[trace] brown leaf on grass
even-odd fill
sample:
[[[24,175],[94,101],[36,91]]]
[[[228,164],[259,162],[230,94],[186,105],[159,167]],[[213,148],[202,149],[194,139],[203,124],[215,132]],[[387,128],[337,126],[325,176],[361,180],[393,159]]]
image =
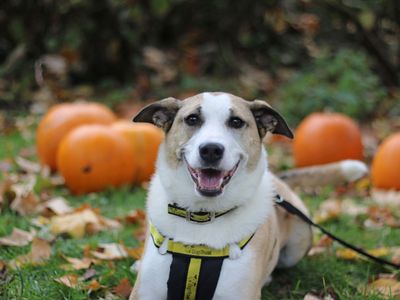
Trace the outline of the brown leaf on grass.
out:
[[[12,278],[12,276],[8,271],[7,265],[2,261],[0,261],[0,286],[5,286]]]
[[[28,254],[20,256],[11,261],[10,264],[11,267],[16,268],[23,265],[28,264],[38,265],[43,263],[51,257],[51,247],[49,243],[45,240],[35,237],[32,242],[31,250]]]
[[[147,224],[148,223],[144,222],[142,223],[141,223],[140,227],[134,230],[133,235],[139,242],[144,242],[146,238],[147,232]]]
[[[313,256],[321,254],[327,251],[333,244],[333,240],[329,237],[327,235],[323,235],[315,244],[309,251],[307,255],[309,256]]]
[[[95,257],[102,260],[113,260],[122,259],[128,257],[128,254],[123,245],[115,243],[109,243],[107,244],[100,244],[96,251],[91,251],[91,254]]]
[[[95,269],[91,268],[91,269],[86,270],[84,274],[81,277],[82,280],[85,281],[86,281],[93,278],[93,277],[96,276],[96,272],[97,273]]]
[[[36,176],[32,174],[29,174],[24,176],[20,176],[12,179],[13,183],[10,188],[14,196],[11,200],[10,208],[18,213],[23,216],[34,214],[39,212],[42,207],[41,206],[40,200],[34,192],[33,190],[36,182]]]
[[[393,297],[396,296],[400,296],[400,282],[393,276],[380,276],[382,277],[375,280],[368,284],[369,285],[365,288],[365,292],[367,295],[372,294],[379,294],[385,297],[384,298],[384,299],[388,299]]]
[[[102,285],[95,279],[93,279],[90,283],[84,286],[85,291],[86,290],[93,291],[97,291],[101,289],[105,288],[107,287]]]
[[[0,245],[7,246],[13,246],[20,247],[28,245],[33,239],[36,235],[36,231],[31,229],[31,231],[29,232],[16,228],[13,228],[13,230],[11,234],[7,236],[0,238]]]
[[[11,205],[11,209],[17,212],[22,216],[25,216],[35,214],[39,212],[41,208],[40,201],[38,197],[32,192],[31,192],[21,196],[15,198]]]
[[[307,293],[304,298],[304,300],[323,300],[323,298],[319,297],[320,296],[313,294],[315,293]]]
[[[41,170],[41,165],[38,163],[31,161],[20,156],[16,156],[15,161],[19,168],[23,171],[27,173],[32,173],[36,174],[40,172]]]
[[[82,259],[64,256],[62,257],[71,265],[64,265],[64,269],[71,269],[76,270],[87,269],[93,264],[97,262],[97,260],[87,257],[83,257]]]
[[[380,205],[384,206],[388,206],[400,208],[400,191],[390,190],[385,190],[373,188],[371,192],[371,196],[374,201]]]
[[[329,199],[323,202],[322,202],[319,208],[314,215],[314,219],[316,223],[323,223],[330,220],[336,219],[342,214],[346,214],[352,216],[357,216],[361,214],[366,214],[368,210],[367,206],[357,204],[353,200],[349,199],[342,200],[336,199]]]
[[[304,298],[304,300],[335,300],[339,299],[339,297],[332,287],[328,287],[328,288],[322,291],[316,292],[311,292],[306,294]]]
[[[56,216],[51,218],[51,222],[50,226],[52,234],[60,234],[67,233],[71,236],[75,238],[82,238],[85,234],[87,225],[91,223],[98,223],[99,221],[96,214],[91,210],[88,209],[83,211],[77,212],[71,214],[60,216]]]
[[[72,274],[68,274],[61,277],[54,279],[57,282],[68,287],[73,288],[77,288],[79,284],[79,279],[78,275]]]
[[[392,258],[392,262],[396,264],[400,264],[400,247],[393,247],[392,250],[393,255]]]
[[[400,228],[400,219],[397,219],[394,215],[391,209],[390,209],[386,207],[380,207],[372,206],[374,207],[369,207],[368,212],[368,214],[369,218],[364,222],[364,226],[368,228],[380,228],[386,225],[393,228]]]
[[[315,212],[314,217],[314,221],[317,223],[323,223],[329,220],[335,219],[339,217],[342,212],[342,207],[341,203],[342,202],[337,199],[328,199],[322,203],[317,211]]]
[[[132,286],[129,281],[128,278],[122,278],[118,285],[112,288],[112,292],[117,295],[123,298],[128,298],[132,290]]]
[[[86,208],[82,210],[77,210],[76,212],[69,214],[60,216],[56,216],[51,219],[51,232],[54,234],[61,234],[66,233],[75,238],[79,238],[83,237],[87,233],[92,234],[98,232],[102,230],[112,229],[116,229],[120,227],[120,223],[114,220],[108,219],[98,214],[93,210],[89,208]]]
[[[94,276],[95,276],[96,273],[94,269],[90,269],[93,273],[91,277],[87,276],[85,279],[85,275],[84,275],[80,277],[78,275],[74,274],[67,274],[58,278],[54,279],[57,282],[70,288],[77,289],[93,291],[96,291],[102,288],[106,287],[101,285],[100,284],[96,279],[91,280],[88,284],[83,283]]]
[[[106,291],[104,296],[103,298],[99,298],[99,300],[120,300],[120,296],[119,298],[118,296],[113,294],[109,291]]]
[[[336,256],[339,258],[346,260],[356,260],[362,257],[361,255],[354,251],[350,249],[346,248],[341,248],[336,250]],[[367,253],[377,257],[382,257],[390,255],[394,253],[394,249],[397,249],[395,248],[382,247],[374,249],[368,250],[367,249]]]
[[[140,224],[145,221],[146,217],[146,214],[144,210],[140,209],[136,209],[128,213],[125,218],[126,222],[133,224]]]
[[[139,246],[141,247],[131,248],[125,248],[125,249],[128,254],[128,256],[133,258],[137,260],[141,258],[142,254],[143,254],[144,248],[143,246]]]
[[[4,160],[0,160],[0,172],[8,173],[11,170],[12,166],[12,160],[10,159],[2,159]]]
[[[6,177],[0,184],[0,212],[6,208],[8,208],[15,197],[16,196],[14,191],[11,189],[13,182],[9,177]]]
[[[66,199],[62,197],[54,197],[56,198],[51,199],[44,204],[45,209],[43,213],[44,216],[63,215],[70,213],[74,210],[73,209],[68,203]]]

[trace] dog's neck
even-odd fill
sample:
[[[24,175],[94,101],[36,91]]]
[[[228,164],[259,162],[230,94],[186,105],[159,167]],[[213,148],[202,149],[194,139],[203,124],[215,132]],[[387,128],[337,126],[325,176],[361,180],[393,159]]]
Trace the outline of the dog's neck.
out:
[[[227,190],[220,199],[208,199],[197,203],[193,201],[193,186],[191,182],[182,183],[178,184],[171,179],[172,173],[164,177],[158,172],[154,177],[150,186],[147,207],[150,220],[166,237],[189,244],[205,244],[211,247],[221,248],[230,243],[234,243],[255,232],[258,226],[262,224],[273,210],[272,198],[274,194],[274,190],[271,175],[267,169],[266,160],[260,162],[255,171],[240,178],[235,182],[233,177],[231,184],[240,186],[240,191],[233,189],[233,191]],[[202,225],[189,222],[182,218],[168,214],[168,204],[175,203],[192,211],[222,211],[238,207],[234,211],[216,219],[211,223]],[[167,167],[160,165],[161,168]],[[266,159],[264,155],[262,159]]]

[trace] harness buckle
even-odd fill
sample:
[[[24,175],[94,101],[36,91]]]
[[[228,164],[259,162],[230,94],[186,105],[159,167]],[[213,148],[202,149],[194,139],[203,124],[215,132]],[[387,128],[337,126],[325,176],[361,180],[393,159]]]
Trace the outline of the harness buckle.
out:
[[[216,216],[216,214],[214,211],[210,212],[207,213],[208,219],[208,220],[203,221],[199,221],[194,218],[192,214],[194,213],[190,211],[186,211],[185,217],[186,221],[191,222],[189,223],[200,224],[207,224],[211,223],[215,220]]]

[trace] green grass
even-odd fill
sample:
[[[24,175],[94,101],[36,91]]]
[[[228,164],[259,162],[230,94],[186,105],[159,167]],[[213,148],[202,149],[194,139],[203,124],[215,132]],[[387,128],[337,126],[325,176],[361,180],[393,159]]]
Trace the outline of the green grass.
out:
[[[359,290],[360,286],[365,286],[371,278],[380,273],[389,272],[384,268],[371,262],[360,260],[355,262],[339,260],[335,256],[336,244],[333,249],[322,255],[304,258],[297,266],[290,269],[276,270],[273,274],[273,280],[271,284],[263,289],[262,299],[303,299],[305,294],[309,292],[321,292],[333,289],[341,299],[384,299],[377,295],[365,296]],[[90,294],[86,291],[66,287],[53,280],[71,271],[62,270],[61,265],[66,263],[61,256],[82,257],[83,248],[88,245],[94,248],[100,243],[115,242],[122,242],[128,246],[137,247],[138,243],[134,238],[133,233],[136,227],[126,224],[121,230],[103,232],[80,239],[74,239],[61,236],[57,238],[52,246],[53,252],[51,259],[45,265],[37,266],[27,266],[11,272],[12,279],[8,284],[0,285],[0,299],[27,299],[31,300],[58,299],[98,299],[104,291],[94,292]],[[56,189],[55,193],[66,197],[71,204],[76,207],[84,203],[88,203],[94,207],[98,207],[103,215],[111,218],[125,215],[129,211],[135,208],[144,207],[145,191],[141,189],[124,187],[120,189],[111,189],[104,192],[77,197],[71,196],[67,190],[63,188]],[[399,230],[387,227],[375,230],[366,230],[362,228],[360,219],[343,216],[324,225],[330,230],[345,239],[368,249],[383,246],[393,246],[400,245],[400,237]],[[128,277],[132,285],[136,277],[129,269],[134,260],[129,258],[121,260],[94,266],[96,273],[96,278],[103,285],[109,288],[117,285],[122,278]],[[18,133],[6,136],[0,136],[0,160],[15,156],[21,148],[33,145],[33,137],[24,140]],[[14,226],[27,230],[30,226],[30,218],[19,216],[10,211],[3,211],[0,216],[0,236],[9,234]],[[30,246],[24,247],[0,247],[0,260],[8,261],[22,254],[29,252]],[[305,201],[313,212],[330,193],[329,189],[317,197],[305,196]],[[86,271],[82,270],[74,273],[81,275]],[[355,199],[361,203],[364,199]]]

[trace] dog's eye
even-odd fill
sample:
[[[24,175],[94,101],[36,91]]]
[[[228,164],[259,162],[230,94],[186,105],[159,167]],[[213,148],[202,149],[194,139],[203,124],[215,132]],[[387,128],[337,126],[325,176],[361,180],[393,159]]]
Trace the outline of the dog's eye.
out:
[[[236,129],[242,128],[245,124],[245,122],[241,119],[238,117],[231,117],[228,121],[228,126]]]
[[[199,125],[201,121],[200,117],[196,114],[191,114],[184,119],[184,120],[186,124],[190,126],[194,126]]]

